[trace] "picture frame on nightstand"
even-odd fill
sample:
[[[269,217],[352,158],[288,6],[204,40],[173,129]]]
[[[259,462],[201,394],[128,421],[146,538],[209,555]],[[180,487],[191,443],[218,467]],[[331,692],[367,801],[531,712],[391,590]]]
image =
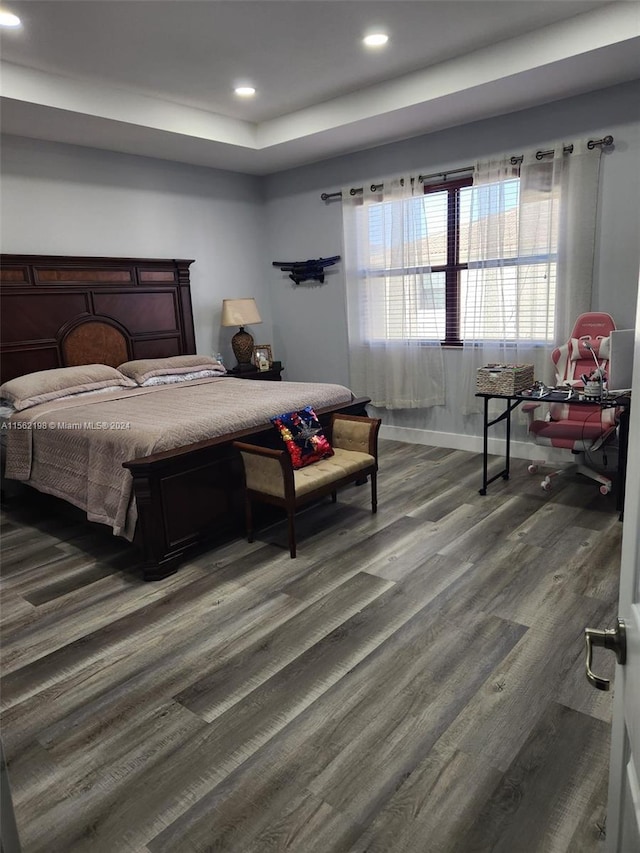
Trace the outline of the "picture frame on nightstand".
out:
[[[259,345],[253,347],[253,362],[256,368],[260,371],[268,371],[273,363],[273,359],[272,350],[270,345]]]

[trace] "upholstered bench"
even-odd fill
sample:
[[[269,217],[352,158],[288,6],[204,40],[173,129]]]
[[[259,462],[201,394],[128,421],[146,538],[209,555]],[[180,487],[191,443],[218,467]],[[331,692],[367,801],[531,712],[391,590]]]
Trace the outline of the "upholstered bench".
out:
[[[328,494],[336,502],[338,488],[353,482],[363,482],[370,476],[372,513],[377,512],[377,480],[378,458],[377,441],[381,420],[367,417],[333,414],[326,434],[335,454],[298,469],[294,469],[288,451],[234,441],[233,446],[239,450],[244,464],[246,524],[248,541],[253,542],[253,525],[252,502],[257,501],[282,507],[287,511],[290,554],[293,559],[296,555],[295,512],[298,507]]]

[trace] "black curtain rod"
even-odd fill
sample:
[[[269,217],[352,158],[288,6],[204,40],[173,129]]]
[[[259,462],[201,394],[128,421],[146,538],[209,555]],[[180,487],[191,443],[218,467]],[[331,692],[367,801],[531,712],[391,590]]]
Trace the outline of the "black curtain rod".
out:
[[[424,175],[420,174],[417,179],[421,182],[432,178],[439,177],[446,181],[448,176],[468,172],[473,170],[474,166],[469,166],[451,170]],[[590,150],[597,146],[607,147],[613,144],[614,139],[612,135],[608,135],[598,140],[588,140],[587,147]],[[333,198],[342,197],[342,191],[338,191],[333,193],[322,193],[320,197],[323,202]],[[546,156],[554,154],[554,149],[544,151],[538,150],[535,155],[537,160],[541,160]],[[520,164],[523,160],[523,155],[510,157],[510,162],[514,165]],[[384,184],[371,184],[370,188],[371,192],[375,193],[383,188]],[[349,189],[350,196],[354,196],[363,192],[363,187]],[[563,148],[563,153],[572,153],[574,149],[573,143]]]
[[[590,151],[597,146],[606,147],[612,145],[614,140],[612,135],[608,135],[598,140],[588,140],[587,147]],[[537,160],[541,160],[546,156],[554,155],[554,149],[544,151],[538,150],[535,156]],[[517,165],[523,161],[523,155],[511,157],[510,161],[513,165]],[[563,153],[573,153],[575,145],[571,144],[563,147]]]
[[[442,177],[445,181],[449,175],[472,171],[474,167],[470,166],[442,172],[433,173],[425,175],[420,174],[417,179],[421,182],[436,177]],[[338,197],[342,197],[342,191],[338,191],[333,193],[321,193],[321,200],[325,201],[332,198]],[[383,188],[385,184],[381,183],[379,184],[371,184],[370,188],[371,192],[375,193]],[[354,196],[363,192],[363,187],[351,188],[349,191],[350,195]],[[404,179],[401,179],[401,184],[404,185]],[[413,177],[410,181],[414,182]]]

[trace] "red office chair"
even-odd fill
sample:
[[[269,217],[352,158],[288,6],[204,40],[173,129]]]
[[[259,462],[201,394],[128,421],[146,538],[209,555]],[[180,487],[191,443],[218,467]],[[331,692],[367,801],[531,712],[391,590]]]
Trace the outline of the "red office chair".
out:
[[[577,472],[600,483],[600,493],[607,494],[611,489],[611,479],[586,465],[586,454],[600,448],[616,431],[616,410],[595,405],[563,403],[551,403],[546,420],[534,420],[534,411],[540,403],[526,403],[523,409],[530,415],[529,431],[538,445],[569,449],[577,458],[576,463],[547,475],[541,484],[543,489],[550,490],[553,478],[561,474]],[[595,370],[595,355],[602,370],[606,370],[609,354],[609,333],[617,327],[609,314],[592,312],[580,315],[576,321],[569,342],[553,350],[552,357],[556,371],[556,384],[583,389],[582,375],[590,376]],[[529,473],[536,473],[538,465],[530,464]]]

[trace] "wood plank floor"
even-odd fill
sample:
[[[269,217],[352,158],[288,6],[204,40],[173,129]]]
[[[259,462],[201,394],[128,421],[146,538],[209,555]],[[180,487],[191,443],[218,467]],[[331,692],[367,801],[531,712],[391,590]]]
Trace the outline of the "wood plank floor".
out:
[[[482,458],[466,452],[382,441],[378,515],[369,513],[369,489],[354,487],[299,514],[298,559],[289,560],[284,523],[264,528],[251,546],[241,538],[191,559],[171,579],[142,583],[131,548],[43,495],[10,500],[2,512],[2,733],[23,853],[158,853],[197,851],[324,853],[590,853],[604,849],[607,776],[612,695],[591,689],[584,676],[583,628],[611,626],[616,614],[621,530],[613,500],[579,477],[560,480],[548,495],[516,460],[511,481],[492,484],[486,497],[478,496]],[[612,676],[613,655],[596,655],[597,672]]]

